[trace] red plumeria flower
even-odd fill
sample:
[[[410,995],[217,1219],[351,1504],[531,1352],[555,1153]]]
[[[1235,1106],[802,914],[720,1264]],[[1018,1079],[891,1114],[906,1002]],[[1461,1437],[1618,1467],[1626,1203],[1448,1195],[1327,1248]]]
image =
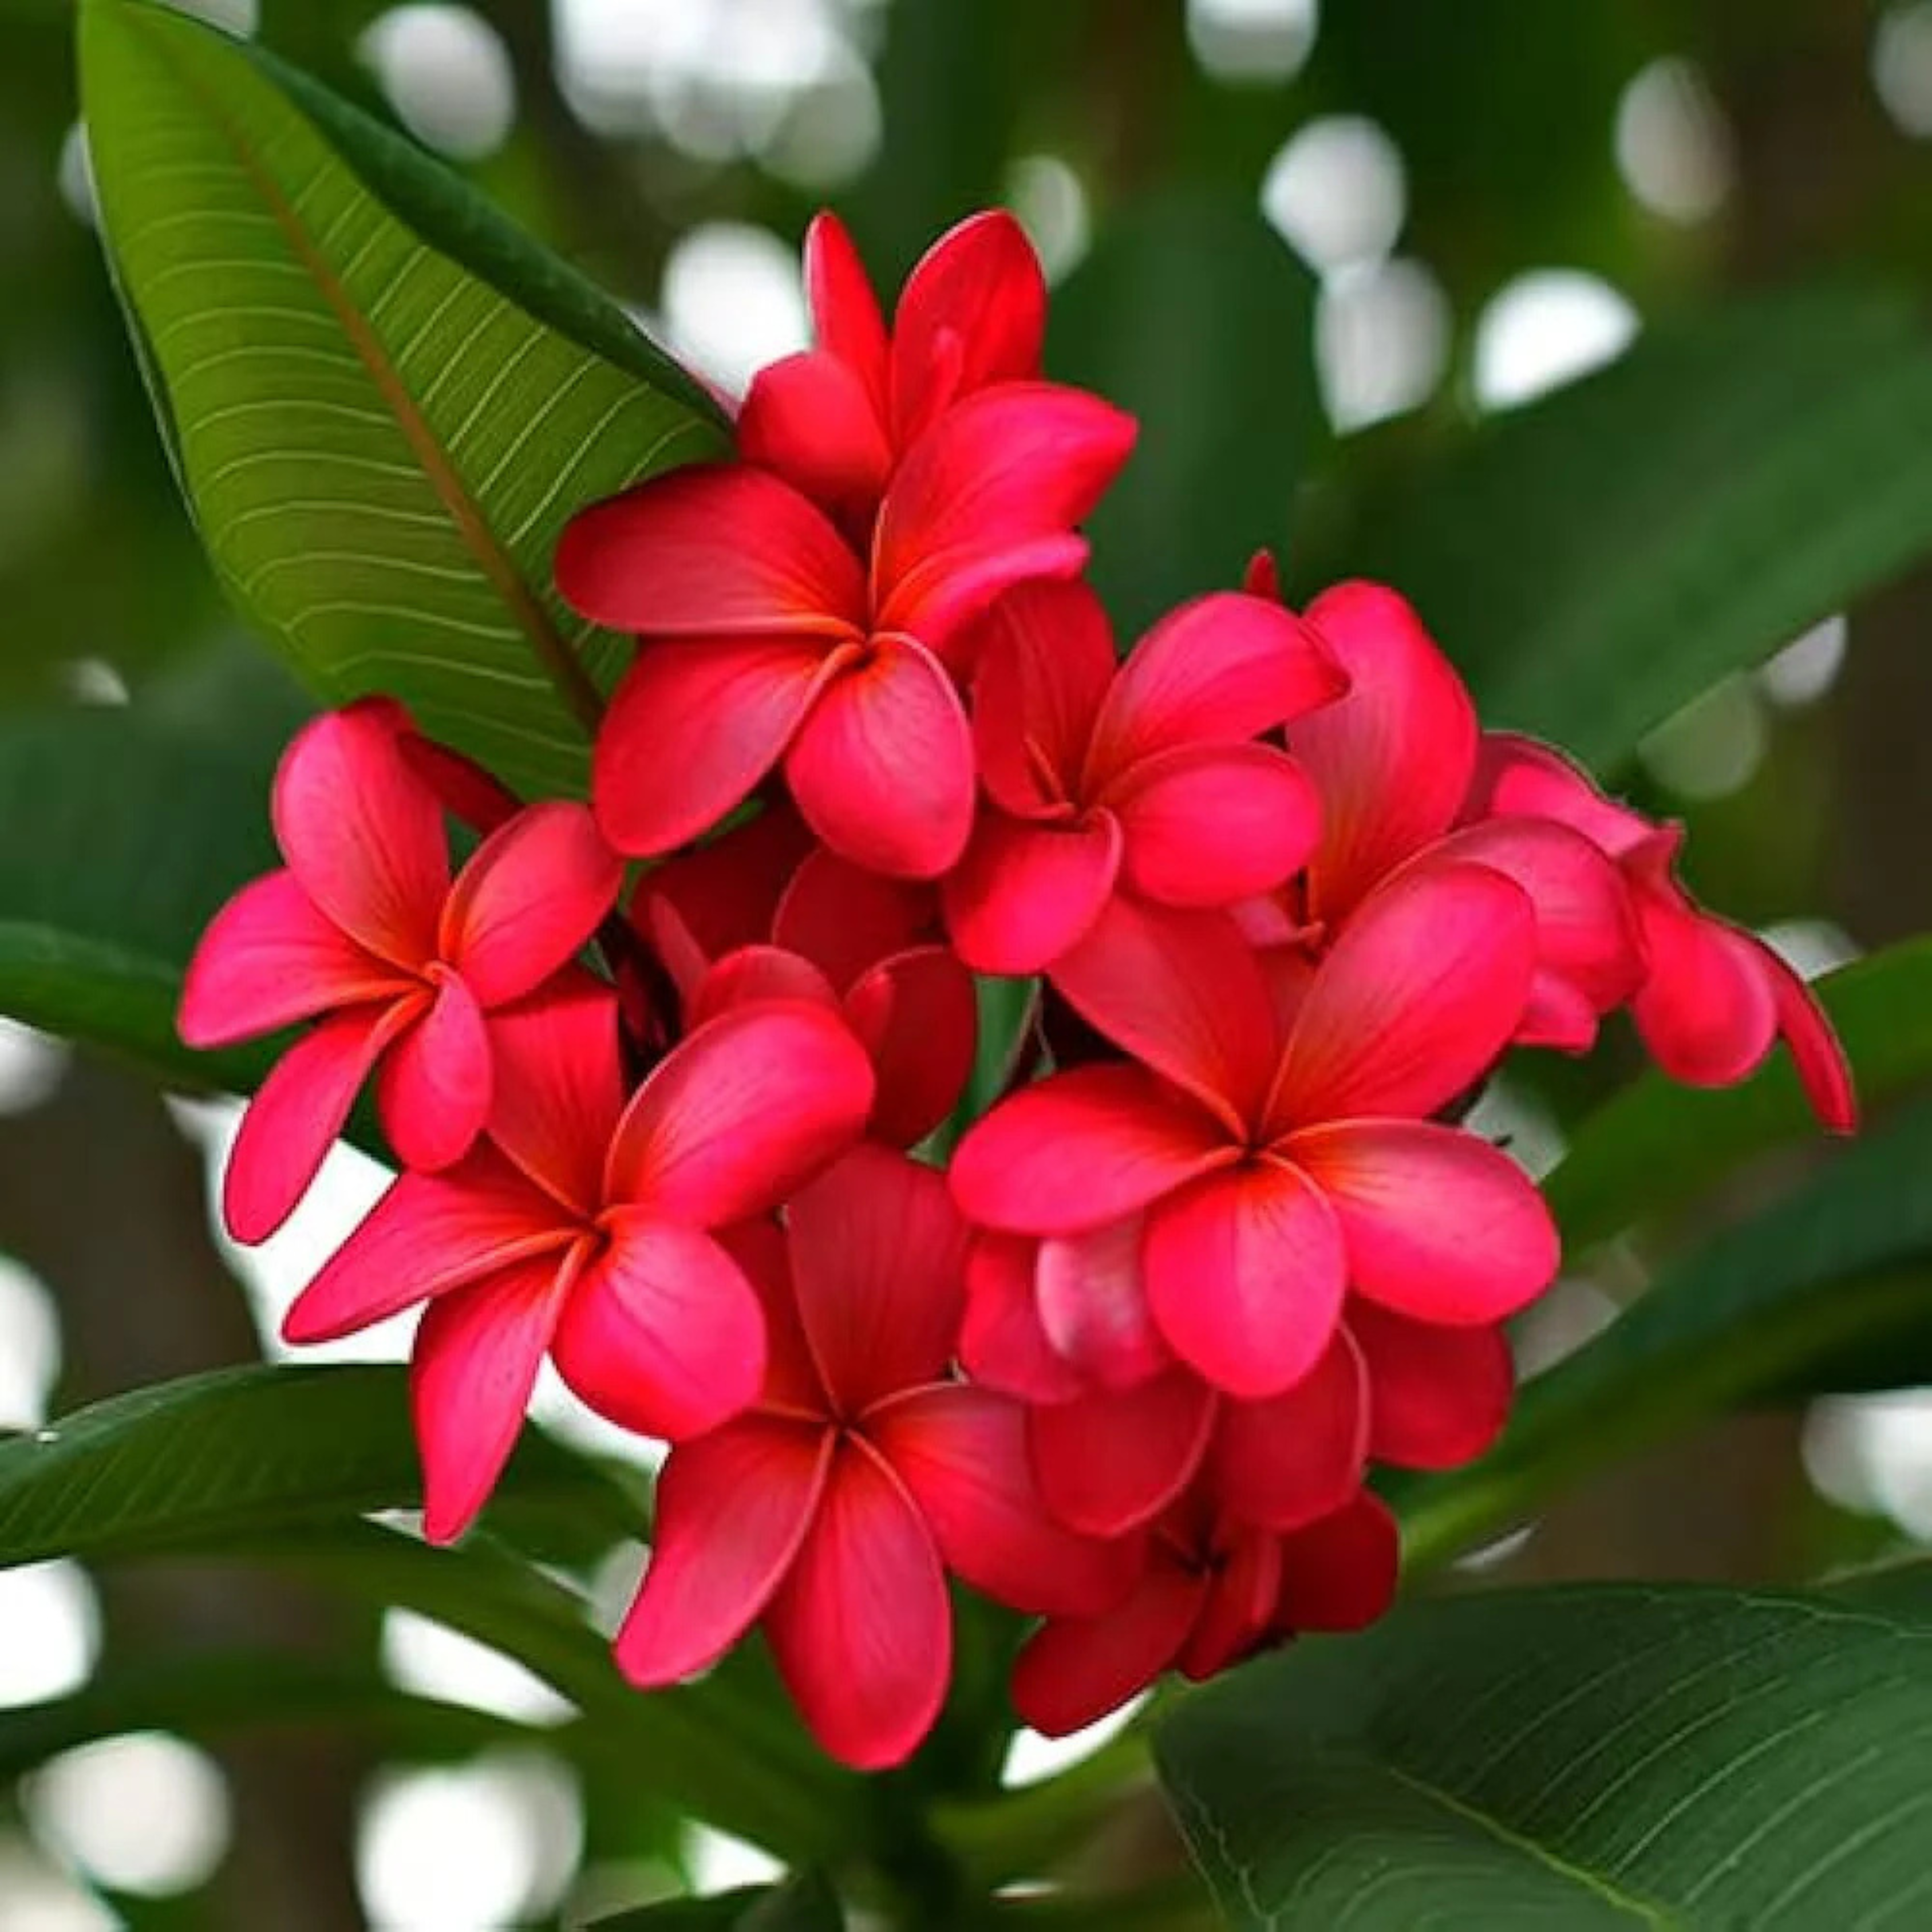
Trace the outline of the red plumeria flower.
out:
[[[313,720],[289,745],[274,781],[273,818],[286,868],[247,885],[216,915],[190,962],[178,1020],[182,1038],[194,1047],[218,1047],[327,1015],[279,1060],[247,1111],[225,1178],[224,1218],[238,1240],[265,1240],[293,1210],[345,1122],[357,1091],[379,1065],[378,1103],[385,1130],[400,1160],[412,1168],[439,1169],[461,1158],[481,1132],[492,1105],[494,1050],[486,1016],[534,992],[582,949],[615,902],[622,870],[584,807],[559,800],[518,811],[482,844],[452,885],[446,833],[436,795],[408,763],[398,736],[408,728],[400,706],[368,699]]]
[[[1592,842],[1567,824],[1526,816],[1456,830],[1475,775],[1480,731],[1474,706],[1460,677],[1404,599],[1379,585],[1350,582],[1324,592],[1304,614],[1351,681],[1345,698],[1289,724],[1287,742],[1313,781],[1322,802],[1322,835],[1304,878],[1285,896],[1274,931],[1247,919],[1251,938],[1318,950],[1384,879],[1408,862],[1459,859],[1484,864],[1514,879],[1529,896],[1537,916],[1537,971],[1516,1036],[1520,1042],[1582,1052],[1594,1042],[1598,1017],[1629,999],[1642,974],[1636,931],[1622,882]]]
[[[682,994],[691,1025],[748,998],[783,997],[816,1000],[841,1011],[873,1059],[878,1088],[868,1133],[892,1144],[911,1146],[950,1115],[970,1078],[976,1051],[977,1002],[971,976],[942,940],[937,895],[931,886],[866,873],[820,847],[798,856],[782,812],[765,831],[762,817],[648,876],[636,910]]]
[[[1486,1074],[1516,1028],[1534,967],[1534,916],[1521,889],[1497,872],[1459,862],[1406,870],[1360,908],[1283,1013],[1256,958],[1225,916],[1153,910],[1118,899],[1054,976],[1074,1007],[1142,1064],[1079,1066],[1011,1096],[968,1132],[952,1162],[955,1192],[969,1220],[999,1232],[1073,1235],[1145,1212],[1139,1258],[1154,1321],[1173,1352],[1220,1390],[1250,1400],[1280,1393],[1312,1370],[1330,1343],[1348,1286],[1398,1311],[1448,1324],[1486,1324],[1520,1307],[1549,1284],[1558,1261],[1556,1232],[1536,1187],[1506,1156],[1471,1133],[1427,1119]]]
[[[1856,1128],[1857,1106],[1850,1068],[1827,1016],[1799,976],[1761,940],[1699,907],[1675,875],[1682,827],[1659,824],[1602,794],[1582,771],[1549,747],[1509,734],[1486,736],[1467,812],[1477,832],[1512,829],[1533,819],[1570,826],[1618,864],[1635,913],[1644,971],[1630,1009],[1644,1045],[1666,1074],[1694,1086],[1729,1085],[1747,1078],[1783,1038],[1815,1114],[1830,1131],[1848,1134]]]
[[[1315,788],[1292,756],[1255,739],[1339,695],[1346,681],[1310,628],[1278,604],[1237,593],[1207,596],[1184,605],[1154,627],[1117,670],[1112,633],[1100,600],[1084,583],[1050,583],[1020,587],[1000,600],[978,629],[974,713],[981,778],[993,805],[981,814],[965,856],[943,887],[948,922],[961,958],[980,972],[1025,975],[1046,968],[1084,937],[1117,889],[1175,906],[1222,907],[1280,886],[1314,849],[1321,819]]]
[[[772,363],[753,380],[737,421],[738,450],[746,459],[774,471],[862,538],[898,460],[948,406],[988,385],[1038,376],[1046,320],[1046,288],[1037,258],[1018,223],[1002,211],[969,217],[940,238],[915,267],[901,295],[890,337],[871,284],[848,232],[832,214],[821,212],[807,230],[804,251],[806,289],[814,325],[816,347]]]
[[[811,501],[772,473],[744,464],[677,469],[581,513],[566,530],[556,560],[558,587],[573,607],[598,622],[639,634],[644,648],[615,694],[596,747],[593,799],[604,832],[621,850],[647,856],[670,852],[717,824],[778,766],[804,818],[824,842],[856,864],[896,876],[935,878],[956,863],[969,836],[975,795],[971,730],[946,659],[957,632],[1006,589],[1034,578],[1072,575],[1084,563],[1088,546],[1074,532],[1124,462],[1135,434],[1132,420],[1094,397],[1042,382],[1006,382],[980,390],[945,412],[898,465],[862,556]]]
[[[415,1344],[411,1392],[425,1472],[425,1534],[439,1542],[460,1534],[488,1496],[513,1442],[546,1350],[568,1384],[593,1409],[637,1432],[674,1440],[713,1427],[757,1396],[764,1361],[764,1319],[754,1286],[712,1232],[770,1210],[857,1138],[872,1100],[871,1066],[842,1022],[816,1004],[745,1005],[699,1028],[666,1056],[626,1104],[619,1070],[614,994],[586,981],[500,1016],[496,1096],[488,1138],[446,1172],[403,1175],[290,1309],[282,1332],[291,1343],[331,1340],[428,1300]]]
[[[938,1173],[882,1148],[857,1149],[790,1202],[784,1238],[768,1227],[740,1230],[739,1238],[766,1296],[770,1351],[763,1398],[752,1412],[673,1451],[658,1481],[654,1551],[640,1592],[616,1640],[619,1665],[640,1686],[669,1685],[708,1666],[756,1624],[763,1627],[790,1694],[826,1750],[866,1770],[900,1762],[915,1748],[938,1715],[951,1670],[948,1570],[996,1600],[1034,1613],[1094,1615],[1116,1601],[1132,1581],[1134,1552],[1079,1538],[1054,1522],[1039,1502],[1026,1468],[1019,1404],[946,1378],[961,1308],[960,1270],[967,1237]]]
[[[1354,1630],[1376,1621],[1394,1600],[1400,1550],[1394,1520],[1373,1494],[1361,1491],[1342,1508],[1288,1536],[1278,1536],[1228,1520],[1205,1491],[1195,1491],[1175,1503],[1149,1541],[1148,1561],[1138,1588],[1117,1607],[1096,1618],[1051,1619],[1024,1646],[1012,1673],[1013,1702],[1028,1724],[1049,1736],[1066,1736],[1105,1717],[1172,1667],[1193,1681],[1204,1679],[1298,1632]]]

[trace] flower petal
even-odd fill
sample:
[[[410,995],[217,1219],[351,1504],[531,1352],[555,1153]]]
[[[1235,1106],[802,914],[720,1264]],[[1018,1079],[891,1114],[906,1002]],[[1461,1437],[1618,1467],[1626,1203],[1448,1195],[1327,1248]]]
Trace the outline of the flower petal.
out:
[[[960,1364],[968,1377],[988,1388],[1035,1403],[1065,1402],[1089,1392],[1085,1378],[1054,1350],[1039,1317],[1035,1294],[1035,1263],[1039,1244],[1024,1238],[982,1234],[973,1242],[966,1265],[967,1304],[959,1343]]]
[[[1097,1618],[1052,1620],[1028,1640],[1016,1662],[1011,1686],[1014,1707],[1028,1726],[1049,1737],[1063,1737],[1092,1725],[1147,1688],[1174,1660],[1205,1604],[1208,1584],[1172,1564],[1158,1562],[1150,1567],[1132,1595],[1118,1609]]]
[[[922,646],[909,637],[877,638],[869,658],[827,679],[785,755],[784,775],[801,814],[827,846],[855,864],[896,877],[935,878],[958,862],[971,830],[974,800],[972,740],[965,713],[948,673]]]
[[[1454,1328],[1413,1320],[1358,1298],[1351,1301],[1344,1320],[1366,1363],[1369,1384],[1369,1453],[1377,1460],[1401,1467],[1434,1470],[1455,1468],[1481,1455],[1499,1436],[1508,1415],[1514,1384],[1510,1350],[1501,1329],[1493,1327]]]
[[[440,949],[442,958],[456,968],[481,1006],[495,1008],[533,992],[585,946],[614,904],[623,877],[622,862],[599,835],[589,808],[575,802],[552,800],[528,808],[487,838],[460,873],[442,910]]]
[[[223,1196],[224,1222],[232,1239],[250,1245],[265,1240],[286,1221],[306,1192],[344,1126],[359,1088],[411,1009],[362,1006],[327,1019],[291,1046],[276,1064],[244,1112],[224,1173]]]
[[[748,945],[724,955],[712,966],[686,1001],[686,1023],[693,1029],[735,1006],[778,1000],[818,1005],[832,1012],[843,1012],[842,1004],[824,974],[808,961],[774,945]]]
[[[489,1130],[492,1138],[522,1172],[581,1222],[592,1219],[602,1204],[604,1164],[624,1104],[616,1002],[610,991],[586,974],[559,988],[500,1010],[489,1022],[494,1096]]]
[[[1337,1218],[1323,1194],[1302,1174],[1265,1160],[1204,1178],[1160,1205],[1150,1217],[1144,1256],[1150,1310],[1168,1345],[1220,1390],[1249,1400],[1282,1392],[1310,1372],[1328,1347],[1340,1314],[1347,1262]]]
[[[883,314],[856,248],[843,223],[828,211],[816,214],[806,230],[802,251],[805,287],[818,346],[848,364],[874,397],[884,418],[887,377],[888,338]]]
[[[298,732],[284,754],[274,782],[272,808],[277,838],[293,874],[315,907],[368,950],[398,966],[412,970],[434,956],[437,917],[450,880],[441,811],[434,793],[409,765],[398,740],[404,721],[400,707],[386,700],[364,700],[314,718]]]
[[[1144,1221],[1138,1216],[1076,1234],[1052,1237],[1041,1243],[1035,1267],[1035,1298],[1040,1322],[1053,1352],[1102,1389],[1124,1390],[1135,1387],[1167,1367],[1172,1359],[1153,1324],[1147,1300],[1142,1258]]]
[[[377,1084],[378,1107],[384,1130],[400,1161],[408,1168],[430,1172],[449,1167],[468,1152],[490,1118],[492,1097],[492,1054],[482,1013],[466,982],[452,974],[442,977],[426,1012],[400,1034],[384,1060]]]
[[[728,951],[774,938],[774,917],[790,882],[817,844],[790,805],[770,802],[758,814],[694,850],[680,853],[649,868],[638,886],[633,920],[687,995],[706,966]]]
[[[517,1439],[537,1376],[569,1285],[568,1272],[553,1257],[518,1264],[438,1298],[426,1310],[414,1341],[410,1383],[412,1408],[424,1476],[423,1534],[431,1544],[452,1542],[469,1527],[491,1492]]]
[[[1314,914],[1330,922],[1343,917],[1390,871],[1450,827],[1469,787],[1477,755],[1478,728],[1474,706],[1460,679],[1404,598],[1380,585],[1358,582],[1337,586],[1317,599],[1306,615],[1349,678],[1348,695],[1291,727],[1288,746],[1307,766],[1324,802],[1322,838],[1311,868]]]
[[[199,1048],[219,1047],[272,1031],[334,1008],[386,1000],[416,983],[362,948],[314,907],[291,872],[284,869],[249,883],[224,905],[203,932],[187,970],[177,1024],[184,1042]]]
[[[958,956],[975,972],[1018,976],[1038,972],[1060,958],[1089,932],[1114,889],[1123,848],[1120,826],[1112,812],[1102,811],[1064,824],[1040,824],[1007,816],[994,807],[982,808],[964,857],[940,888],[947,924]]]
[[[1570,826],[1612,858],[1621,859],[1654,833],[1658,827],[1640,813],[1604,795],[1584,770],[1550,747],[1519,734],[1490,731],[1482,735],[1472,787],[1462,812],[1466,821],[1524,818],[1546,820]]]
[[[1090,781],[1102,782],[1155,753],[1188,745],[1236,742],[1258,736],[1334,700],[1346,688],[1346,680],[1312,627],[1279,604],[1240,592],[1215,592],[1186,602],[1156,623],[1128,655],[1110,692],[1094,738],[1088,771]]]
[[[649,1205],[654,1213],[698,1226],[718,1226],[769,1210],[860,1136],[874,1100],[874,1079],[869,1060],[841,1016],[813,1004],[776,1002],[733,1008],[698,1027],[655,1068],[628,1106],[610,1148],[604,1194],[610,1201]]]
[[[1342,1508],[1294,1533],[1283,1541],[1282,1589],[1276,1612],[1280,1627],[1292,1631],[1344,1631],[1362,1628],[1383,1616],[1394,1600],[1400,1564],[1400,1536],[1394,1516],[1373,1492],[1362,1490]]]
[[[1177,907],[1223,907],[1280,886],[1306,863],[1319,834],[1321,802],[1310,779],[1290,755],[1258,743],[1181,746],[1139,762],[1110,796],[1123,831],[1123,871],[1126,884],[1148,898]]]
[[[646,1690],[672,1685],[712,1664],[756,1622],[796,1558],[813,1520],[829,1471],[835,1437],[831,1431],[754,1414],[674,1449],[657,1481],[652,1552],[641,1586],[615,1639],[615,1660],[628,1682]]]
[[[1073,1233],[1127,1216],[1194,1178],[1238,1157],[1216,1124],[1138,1067],[1111,1064],[1078,1068],[1019,1089],[969,1129],[956,1150],[950,1171],[955,1197],[968,1219],[983,1226],[1021,1233]]]
[[[866,596],[860,563],[832,524],[805,496],[773,474],[749,465],[713,464],[678,467],[580,512],[565,529],[556,556],[557,588],[574,609],[602,625],[656,638],[775,636],[848,638],[864,627]]]
[[[1361,1356],[1346,1328],[1338,1328],[1314,1367],[1284,1392],[1260,1400],[1223,1402],[1208,1461],[1209,1479],[1226,1511],[1244,1523],[1276,1532],[1295,1529],[1343,1505],[1363,1481],[1370,1428],[1369,1388]]]
[[[953,398],[997,382],[1034,376],[1039,370],[1046,328],[1047,291],[1038,259],[1020,225],[1005,211],[986,211],[969,217],[950,230],[926,252],[905,283],[894,316],[890,363],[893,430],[902,447],[910,442]],[[950,357],[941,352],[948,339],[956,346]],[[940,367],[947,367],[952,381],[940,380]]]
[[[559,1252],[577,1238],[578,1229],[560,1217],[555,1203],[532,1186],[488,1142],[480,1144],[457,1167],[438,1174],[404,1174],[393,1184],[298,1298],[281,1323],[283,1340],[297,1345],[332,1340],[364,1328],[410,1306],[538,1256]]]
[[[871,395],[856,371],[836,356],[818,350],[789,355],[765,366],[754,377],[736,419],[736,442],[741,458],[773,472],[835,518],[859,518],[875,506],[890,470],[892,454]]]
[[[578,1397],[600,1415],[639,1433],[672,1441],[701,1434],[748,1407],[759,1394],[765,1370],[764,1327],[760,1300],[738,1264],[716,1240],[700,1231],[638,1213],[609,1217],[607,1246],[576,1283],[557,1327],[552,1350],[559,1372]]]
[[[1028,1410],[1028,1443],[1034,1476],[1047,1508],[1071,1528],[1102,1538],[1118,1536],[1152,1520],[1186,1488],[1198,1469],[1211,1438],[1217,1404],[1214,1391],[1186,1369],[1175,1367],[1128,1390],[1109,1391]]]
[[[1429,1114],[1462,1092],[1486,1071],[1515,1032],[1526,1005],[1535,960],[1535,923],[1529,899],[1514,882],[1486,867],[1454,862],[1408,867],[1361,906],[1317,971],[1303,1001],[1268,1111],[1277,1129],[1294,1123],[1375,1114]]]
[[[737,637],[646,644],[617,688],[596,741],[592,782],[597,821],[604,836],[620,851],[646,856],[668,853],[706,831],[744,800],[779,760],[806,717],[825,673],[824,653],[812,641],[778,637]]]
[[[878,1454],[859,1442],[837,1455],[808,1534],[767,1612],[765,1628],[781,1674],[814,1735],[831,1755],[860,1770],[880,1769],[908,1757],[936,1720],[951,1673],[951,1608],[933,1538],[903,1486]]]
[[[916,947],[884,962],[860,978],[848,997],[845,1009],[849,1024],[873,1060],[878,1090],[868,1130],[873,1137],[894,1146],[910,1146],[922,1139],[951,1114],[971,1076],[977,1050],[977,998],[971,976],[952,953],[941,946]]]
[[[1832,1132],[1848,1135],[1857,1130],[1858,1112],[1851,1070],[1844,1049],[1816,995],[1791,968],[1766,947],[1766,966],[1778,1013],[1778,1030],[1792,1058],[1804,1091],[1820,1122]]]
[[[1252,952],[1231,918],[1222,914],[1156,907],[1118,896],[1109,902],[1081,942],[1054,964],[1052,984],[1091,1026],[1211,1111],[1234,1135],[1245,1139],[1276,1066],[1279,1050],[1267,984]]]
[[[1205,1603],[1176,1661],[1176,1668],[1192,1682],[1202,1682],[1242,1660],[1268,1637],[1280,1592],[1282,1570],[1282,1539],[1266,1532],[1252,1531],[1228,1537],[1219,1567],[1210,1576]]]
[[[1523,1171],[1499,1150],[1466,1130],[1431,1122],[1361,1120],[1311,1128],[1292,1135],[1279,1150],[1322,1190],[1342,1231],[1352,1285],[1364,1296],[1420,1320],[1465,1324],[1492,1323],[1517,1311],[1550,1285],[1561,1258],[1558,1234],[1541,1195]]]
[[[488,836],[522,809],[521,800],[484,766],[470,757],[412,728],[400,730],[398,741],[406,763],[433,790],[445,812],[482,836]]]
[[[854,1149],[791,1199],[788,1210],[791,1264],[800,1316],[826,1390],[841,1414],[854,1414],[899,1390],[938,1379],[951,1355],[964,1306],[964,1270],[968,1234],[940,1172],[886,1148],[866,1143]]]
[[[985,1390],[955,1384],[921,1388],[880,1406],[866,1420],[868,1438],[891,1465],[924,1517],[946,1566],[974,1588],[1011,1607],[1037,1615],[1091,1615],[1119,1601],[1131,1586],[1136,1567],[1134,1549],[1076,1534],[1048,1515],[1035,1485],[1027,1448],[1027,1411],[1022,1404]]]
[[[820,847],[798,862],[776,907],[768,928],[773,943],[803,956],[820,968],[841,992],[848,989],[866,970],[892,956],[939,937],[938,896],[930,885],[883,877]]]

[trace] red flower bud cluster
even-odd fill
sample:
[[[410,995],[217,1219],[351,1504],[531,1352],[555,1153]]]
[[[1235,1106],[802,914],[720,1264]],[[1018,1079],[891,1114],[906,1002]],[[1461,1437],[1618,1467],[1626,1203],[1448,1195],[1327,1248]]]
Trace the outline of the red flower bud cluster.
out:
[[[670,472],[578,516],[556,560],[562,594],[639,643],[596,742],[592,802],[521,802],[379,697],[318,718],[289,748],[273,798],[285,868],[244,889],[210,926],[183,995],[183,1036],[210,1047],[308,1022],[249,1108],[226,1178],[229,1226],[254,1241],[286,1218],[368,1080],[400,1176],[288,1312],[291,1340],[322,1340],[422,1304],[412,1378],[430,1539],[460,1534],[496,1483],[544,1358],[593,1411],[668,1443],[651,1562],[616,1652],[640,1685],[703,1670],[755,1626],[824,1747],[855,1766],[903,1759],[937,1718],[950,1676],[949,1576],[1040,1621],[1016,1666],[1018,1712],[1054,1732],[1097,1718],[1171,1667],[1201,1677],[1297,1632],[1370,1622],[1394,1591],[1395,1528],[1366,1483],[1371,1464],[1443,1468],[1481,1454],[1504,1421],[1513,1382],[1502,1324],[1554,1278],[1557,1235],[1528,1176],[1460,1120],[1467,1100],[1517,1044],[1584,1052],[1619,1007],[1666,1071],[1702,1084],[1742,1079],[1783,1037],[1826,1125],[1851,1126],[1850,1078],[1823,1016],[1797,978],[1756,939],[1700,910],[1674,879],[1677,834],[1613,802],[1546,748],[1483,732],[1456,673],[1394,592],[1348,584],[1292,614],[1261,559],[1246,586],[1184,604],[1118,658],[1077,530],[1129,454],[1133,424],[1104,401],[1041,379],[1045,287],[1016,225],[988,214],[953,230],[914,271],[889,328],[842,230],[822,217],[806,245],[818,346],[761,374],[738,416],[740,460]],[[940,1157],[976,1054],[975,974],[1042,978],[1001,1098]],[[445,812],[487,836],[452,877]]]

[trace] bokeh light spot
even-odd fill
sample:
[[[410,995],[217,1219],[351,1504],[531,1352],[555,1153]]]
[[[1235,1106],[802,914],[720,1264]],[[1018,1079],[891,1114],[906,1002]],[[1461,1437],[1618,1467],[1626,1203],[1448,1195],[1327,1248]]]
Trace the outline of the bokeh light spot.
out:
[[[1265,217],[1317,272],[1325,274],[1385,256],[1395,244],[1406,215],[1406,183],[1401,153],[1390,136],[1376,122],[1359,116],[1336,115],[1316,119],[1301,128],[1276,154],[1264,176],[1260,198]]]
[[[697,227],[680,238],[664,266],[660,307],[671,346],[720,386],[736,393],[764,364],[806,345],[807,322],[800,268],[795,254],[767,230],[748,224],[712,222]]]
[[[1688,224],[1706,219],[1720,208],[1733,184],[1735,164],[1730,127],[1698,68],[1682,58],[1666,57],[1652,62],[1633,78],[1620,98],[1615,124],[1615,151],[1619,169],[1630,191],[1642,205],[1668,219]]]
[[[62,1754],[28,1780],[25,1790],[27,1815],[42,1841],[112,1890],[159,1898],[191,1891],[204,1884],[224,1859],[230,1838],[230,1810],[226,1780],[214,1760],[196,1747],[165,1733],[141,1732],[107,1739]]]
[[[1628,299],[1609,283],[1582,271],[1544,268],[1526,273],[1508,283],[1492,298],[1478,320],[1475,337],[1474,384],[1478,400],[1488,408],[1502,408],[1522,404],[1615,360],[1633,341],[1640,327],[1636,313]]]
[[[373,68],[393,110],[406,128],[427,145],[459,160],[479,160],[500,148],[514,125],[516,109],[515,79],[508,51],[494,26],[470,8],[458,4],[412,4],[392,8],[370,24],[358,44],[361,56]]]

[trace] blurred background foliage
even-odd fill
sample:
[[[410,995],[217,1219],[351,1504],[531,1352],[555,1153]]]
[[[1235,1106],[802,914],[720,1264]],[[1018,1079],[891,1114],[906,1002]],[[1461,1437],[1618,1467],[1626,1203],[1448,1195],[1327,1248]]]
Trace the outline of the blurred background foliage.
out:
[[[1689,820],[1693,883],[1816,970],[1932,926],[1932,3],[1844,0],[511,0],[392,7],[370,0],[204,0],[198,10],[262,40],[440,152],[728,388],[802,334],[794,246],[815,207],[839,207],[888,288],[947,221],[992,202],[1020,212],[1058,284],[1051,364],[1135,407],[1147,425],[1141,457],[1096,522],[1096,572],[1127,634],[1174,598],[1233,580],[1256,544],[1278,544],[1298,592],[1364,568],[1408,590],[1500,715],[1616,756],[1616,778],[1648,808]],[[36,1765],[0,1812],[0,1932],[232,1927],[471,1932],[583,1916],[645,1890],[758,1876],[744,1849],[685,1827],[628,1766],[575,1755],[554,1703],[420,1617],[350,1608],[304,1579],[160,1566],[96,1574],[57,1562],[0,1575],[0,1773]],[[191,914],[266,862],[266,777],[303,700],[235,634],[176,494],[100,259],[61,0],[0,0],[0,927],[62,880],[122,904],[163,874],[193,878]],[[256,1355],[315,1244],[370,1197],[370,1170],[346,1156],[316,1208],[260,1258],[227,1252],[208,1227],[206,1177],[228,1115],[14,1029],[0,1039],[0,1425],[30,1429],[79,1401]],[[1932,1532],[1932,1399],[1907,1390],[1759,1414],[1652,1456],[1563,1504],[1499,1558],[1514,1575],[1802,1575]],[[1526,1363],[1557,1359],[1690,1244],[1807,1178],[1786,1155],[1689,1216],[1595,1249],[1526,1329]],[[1615,1052],[1504,1096],[1495,1124],[1544,1165],[1630,1064]],[[1924,1336],[1847,1385],[1885,1384],[1932,1362]],[[237,1741],[218,1718],[239,1703],[274,1718]],[[1916,1223],[1887,1267],[1932,1263]],[[64,1738],[118,1736],[42,1763]]]

